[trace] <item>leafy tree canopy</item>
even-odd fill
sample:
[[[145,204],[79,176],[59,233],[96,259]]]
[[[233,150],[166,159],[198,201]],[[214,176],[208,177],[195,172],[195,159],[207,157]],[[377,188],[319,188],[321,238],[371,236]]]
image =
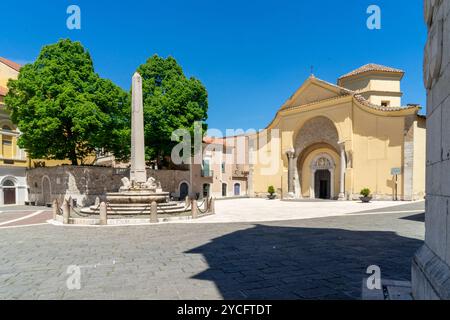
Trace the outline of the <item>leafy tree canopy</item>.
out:
[[[171,141],[171,135],[174,130],[182,128],[187,129],[193,132],[194,128],[194,122],[199,121],[203,122],[207,119],[208,99],[206,88],[199,80],[192,77],[188,78],[185,76],[181,67],[173,57],[163,58],[155,55],[148,59],[146,63],[140,66],[137,70],[143,78],[143,88],[145,131],[146,148],[147,160],[155,159],[159,160],[170,155],[172,149],[176,142]],[[203,129],[206,130],[206,124],[203,124]]]
[[[128,94],[108,80],[101,78],[95,73],[92,60],[89,54],[80,43],[66,39],[54,44],[45,46],[34,63],[25,65],[21,70],[17,80],[10,80],[8,84],[9,92],[5,101],[11,113],[12,121],[16,123],[22,134],[19,139],[19,146],[25,149],[32,158],[59,159],[57,160],[70,159],[74,166],[93,153],[97,148],[114,154],[119,160],[129,157],[129,136],[130,132],[129,115],[130,110]]]

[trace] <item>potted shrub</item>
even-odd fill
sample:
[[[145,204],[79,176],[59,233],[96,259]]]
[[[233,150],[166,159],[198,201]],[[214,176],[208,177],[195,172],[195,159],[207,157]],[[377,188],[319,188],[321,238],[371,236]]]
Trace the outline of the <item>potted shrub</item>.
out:
[[[370,189],[366,188],[365,188],[360,191],[361,196],[360,199],[363,203],[367,203],[371,201],[372,200],[372,196],[370,196],[371,192]]]
[[[268,198],[271,199],[271,200],[276,198],[275,191],[274,187],[273,186],[269,186],[268,189]]]

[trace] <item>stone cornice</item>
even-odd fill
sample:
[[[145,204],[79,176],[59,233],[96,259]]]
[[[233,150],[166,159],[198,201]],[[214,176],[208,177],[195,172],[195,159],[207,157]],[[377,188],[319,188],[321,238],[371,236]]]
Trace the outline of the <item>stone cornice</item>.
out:
[[[358,91],[357,94],[360,94],[379,95],[394,96],[401,97],[403,96],[403,92],[399,91],[386,91],[372,90],[369,90],[365,91]]]
[[[415,114],[419,112],[421,108],[418,106],[394,107],[384,107],[372,104],[360,95],[356,95],[353,97],[356,105],[365,111],[374,114],[382,116],[403,116],[408,115]]]

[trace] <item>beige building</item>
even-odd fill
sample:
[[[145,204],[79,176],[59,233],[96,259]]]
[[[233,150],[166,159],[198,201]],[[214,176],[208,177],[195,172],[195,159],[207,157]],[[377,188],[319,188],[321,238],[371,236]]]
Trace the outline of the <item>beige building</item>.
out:
[[[197,166],[193,166],[194,177],[196,180],[196,184],[202,184],[202,197],[212,196],[216,198],[237,197],[248,196],[248,185],[247,180],[249,172],[249,168],[247,159],[244,154],[243,161],[237,161],[238,154],[237,150],[239,146],[238,137],[216,138],[208,137],[204,139],[203,158],[203,162],[201,168],[197,168]],[[242,137],[242,150],[245,154],[248,149],[248,137]],[[200,170],[200,177],[197,175]]]
[[[10,79],[17,79],[21,65],[7,59],[0,57],[0,206],[5,205],[24,204],[28,199],[28,190],[26,179],[26,169],[38,166],[54,166],[71,162],[65,161],[33,159],[29,159],[25,150],[19,148],[17,143],[20,133],[16,125],[11,120],[4,101],[8,91],[7,84]]]
[[[20,65],[4,58],[0,57],[0,205],[19,204],[24,204],[28,197],[26,178],[26,168],[28,163],[26,153],[16,145],[20,133],[15,125],[11,121],[4,102],[5,97],[7,93],[7,83],[9,79],[16,79],[19,73]]]
[[[426,118],[418,114],[420,107],[416,105],[402,106],[401,80],[404,75],[404,71],[375,64],[368,64],[340,77],[336,85],[319,79],[311,75],[277,112],[274,119],[263,132],[250,136],[250,153],[255,161],[250,165],[249,194],[256,196],[265,196],[269,185],[273,185],[278,195],[287,198],[357,199],[362,188],[370,188],[374,199],[390,199],[409,200],[422,199],[425,194],[425,150]],[[261,161],[268,157],[271,161]]]

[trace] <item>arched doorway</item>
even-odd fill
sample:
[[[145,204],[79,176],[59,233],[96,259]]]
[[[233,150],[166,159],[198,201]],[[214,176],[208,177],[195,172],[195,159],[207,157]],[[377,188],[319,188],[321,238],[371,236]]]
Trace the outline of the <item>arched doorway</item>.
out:
[[[312,160],[311,165],[311,182],[310,197],[318,199],[334,199],[334,177],[335,163],[333,159],[329,154],[325,153],[320,153]]]
[[[241,185],[239,183],[235,183],[234,186],[234,196],[240,196],[241,192]]]
[[[2,186],[3,192],[3,204],[5,205],[9,205],[16,204],[16,187],[13,181],[12,181],[8,179],[3,182]]]
[[[323,199],[330,199],[331,195],[330,196],[331,186],[331,176],[330,171],[326,170],[317,170],[315,173],[315,179],[314,183],[315,189],[315,194],[316,198]]]
[[[182,182],[184,183],[181,183],[179,188],[180,190],[180,200],[185,200],[189,193],[189,186],[186,182]]]
[[[227,195],[227,185],[226,183],[222,183],[222,197],[226,197]]]
[[[309,197],[314,198],[319,198],[320,194],[320,180],[322,180],[322,198],[326,192],[327,199],[332,199],[335,197],[334,188],[334,173],[335,163],[329,154],[324,158],[330,160],[331,168],[322,168],[314,163],[319,158],[311,159],[312,154],[317,154],[315,150],[323,149],[320,152],[327,154],[328,149],[339,160],[339,151],[341,148],[338,130],[334,123],[330,118],[323,116],[316,116],[305,121],[293,138],[293,148],[286,152],[288,163],[288,189],[289,195],[301,198],[309,193]],[[318,180],[317,184],[315,172],[319,170],[329,170],[330,176],[326,173],[318,173]]]

